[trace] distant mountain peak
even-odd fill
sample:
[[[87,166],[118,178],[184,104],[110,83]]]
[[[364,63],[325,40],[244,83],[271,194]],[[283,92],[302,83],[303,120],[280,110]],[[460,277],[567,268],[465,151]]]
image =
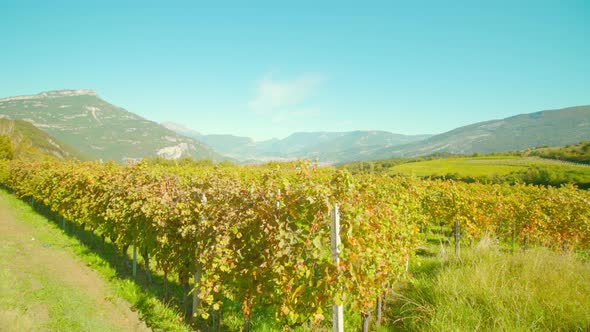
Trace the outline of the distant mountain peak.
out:
[[[4,102],[13,101],[33,99],[44,98],[58,98],[62,97],[83,96],[97,96],[96,91],[91,89],[68,89],[64,90],[55,90],[42,92],[38,94],[32,95],[14,96],[0,99],[0,102]]]

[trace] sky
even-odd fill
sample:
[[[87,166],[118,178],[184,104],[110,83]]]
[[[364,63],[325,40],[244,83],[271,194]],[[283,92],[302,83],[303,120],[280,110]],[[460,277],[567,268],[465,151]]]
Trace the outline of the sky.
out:
[[[0,97],[33,94],[50,90],[87,88],[96,90],[100,98],[151,120],[177,122],[205,134],[232,134],[257,139],[282,138],[299,131],[383,130],[404,134],[437,134],[471,123],[544,110],[590,104],[590,1],[500,1],[267,1],[83,1],[0,1]]]

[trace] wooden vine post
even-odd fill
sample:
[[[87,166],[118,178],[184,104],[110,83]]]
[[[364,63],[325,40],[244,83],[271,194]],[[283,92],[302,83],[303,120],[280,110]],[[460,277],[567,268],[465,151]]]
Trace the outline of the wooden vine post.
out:
[[[376,324],[378,327],[381,326],[382,316],[382,307],[383,300],[381,295],[377,297],[376,314]]]
[[[136,228],[135,233],[133,244],[133,261],[132,266],[133,274],[133,278],[136,278],[137,276],[137,247],[136,245],[138,229],[138,225],[136,223],[135,228]],[[127,248],[126,247],[124,254],[124,255],[126,261],[128,256],[127,249]]]
[[[458,220],[456,220],[455,223],[454,227],[455,243],[455,254],[458,256],[460,256],[460,225]]]
[[[132,266],[133,272],[133,277],[136,278],[137,274],[137,249],[135,244],[133,244],[133,262]],[[126,253],[125,255],[127,255]]]
[[[512,224],[511,245],[511,253],[513,253],[515,252],[516,238],[516,227],[515,222],[514,220]]]
[[[332,257],[335,264],[338,268],[339,262],[339,255],[341,242],[340,233],[340,219],[339,206],[336,204],[333,209],[332,213],[331,236],[331,243]],[[342,304],[333,303],[333,313],[332,317],[333,325],[333,332],[344,332],[343,313],[343,308]]]
[[[362,332],[369,332],[370,314],[370,312],[366,313],[362,313]]]
[[[441,248],[441,253],[442,257],[446,257],[445,246],[443,242],[443,239],[445,236],[443,228],[443,224],[441,222],[440,224],[440,235],[439,240]]]
[[[202,276],[202,270],[199,263],[199,254],[198,249],[195,249],[195,265],[193,277],[194,279],[194,287],[192,296],[193,298],[192,309],[192,313],[193,317],[196,315],[200,302],[199,296],[198,296],[200,284]],[[207,198],[204,193],[201,198],[203,207],[207,205]],[[205,218],[201,217],[201,221]]]

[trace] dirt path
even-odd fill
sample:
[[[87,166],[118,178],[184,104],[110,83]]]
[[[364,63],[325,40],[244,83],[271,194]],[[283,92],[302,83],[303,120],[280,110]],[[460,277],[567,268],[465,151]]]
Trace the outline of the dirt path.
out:
[[[77,258],[64,242],[60,242],[59,231],[54,228],[40,224],[36,225],[17,219],[15,213],[5,197],[0,194],[0,331],[48,331],[67,330],[92,331],[96,330],[125,331],[150,331],[131,308],[128,303],[114,295],[104,280]]]

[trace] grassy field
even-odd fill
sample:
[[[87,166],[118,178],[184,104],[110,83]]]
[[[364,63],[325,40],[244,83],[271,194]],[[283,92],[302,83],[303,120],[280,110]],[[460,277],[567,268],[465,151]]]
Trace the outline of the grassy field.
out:
[[[520,172],[525,172],[535,167],[541,167],[550,171],[568,174],[584,182],[590,182],[590,167],[583,165],[577,165],[560,161],[530,157],[500,156],[485,156],[481,157],[471,157],[449,158],[437,159],[399,164],[388,169],[389,174],[397,174],[422,176],[443,176],[449,174],[456,174],[462,177],[470,177],[477,178],[486,177],[503,176]]]
[[[489,242],[484,243],[462,251],[461,260],[451,254],[446,258],[442,258],[434,251],[417,257],[411,265],[413,280],[391,299],[392,310],[388,312],[391,330],[396,331],[590,331],[590,263],[573,255],[563,255],[540,248],[512,254]]]

